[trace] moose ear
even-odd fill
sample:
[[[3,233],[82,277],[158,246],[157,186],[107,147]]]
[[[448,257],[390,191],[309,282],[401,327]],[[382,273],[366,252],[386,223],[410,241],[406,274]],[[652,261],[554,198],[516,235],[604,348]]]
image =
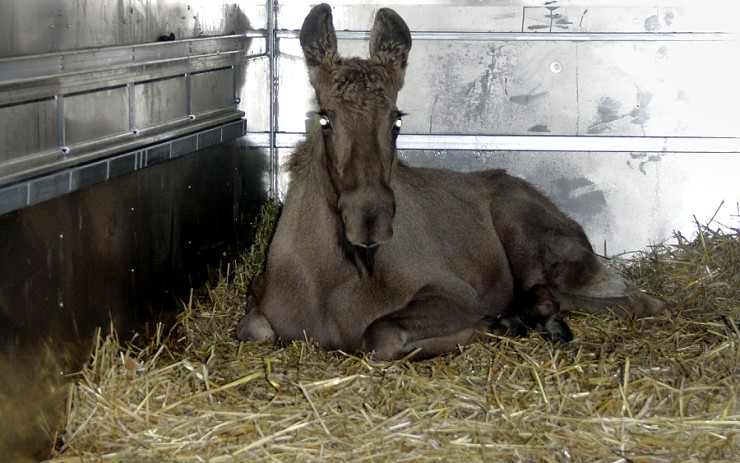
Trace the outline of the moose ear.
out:
[[[401,71],[405,70],[407,65],[408,55],[411,45],[411,36],[408,27],[404,21],[394,10],[387,8],[382,8],[377,12],[375,20],[370,36],[370,54],[373,58],[377,57],[387,62],[398,66]]]
[[[319,66],[327,58],[331,59],[336,55],[337,49],[337,41],[333,23],[333,19],[330,5],[324,3],[316,6],[311,10],[305,19],[300,32],[300,43],[302,47],[306,61],[309,67]]]

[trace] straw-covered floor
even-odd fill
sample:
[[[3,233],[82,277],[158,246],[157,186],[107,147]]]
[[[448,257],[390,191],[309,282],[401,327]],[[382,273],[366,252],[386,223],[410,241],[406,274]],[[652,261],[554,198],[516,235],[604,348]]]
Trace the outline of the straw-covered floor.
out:
[[[110,461],[132,462],[329,461],[378,462],[429,461],[572,461],[607,462],[740,461],[740,243],[736,230],[698,226],[695,238],[681,238],[617,265],[643,288],[668,301],[668,310],[652,319],[630,321],[602,316],[573,316],[568,319],[577,339],[567,345],[553,345],[535,335],[521,340],[495,337],[439,358],[418,362],[378,362],[350,352],[327,352],[307,341],[281,346],[237,343],[233,330],[244,309],[244,295],[249,279],[260,270],[278,208],[269,204],[258,223],[256,244],[229,273],[203,296],[189,300],[175,328],[154,338],[143,348],[120,342],[114,335],[98,339],[88,363],[69,386],[66,426],[60,437],[53,462]]]

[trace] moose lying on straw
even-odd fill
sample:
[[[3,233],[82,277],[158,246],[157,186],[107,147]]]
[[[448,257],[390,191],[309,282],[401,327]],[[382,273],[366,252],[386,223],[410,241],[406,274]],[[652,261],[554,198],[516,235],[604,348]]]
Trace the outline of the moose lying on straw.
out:
[[[569,342],[573,335],[559,314],[567,311],[604,312],[616,306],[627,316],[647,316],[658,312],[664,304],[604,267],[592,250],[583,229],[528,183],[498,170],[470,173],[411,167],[396,158],[396,141],[403,115],[396,106],[396,97],[403,84],[412,37],[406,24],[392,9],[379,9],[370,36],[370,59],[339,57],[330,6],[324,4],[314,7],[305,20],[299,36],[319,107],[317,126],[289,160],[290,186],[270,248],[265,272],[251,283],[246,314],[235,329],[239,340],[294,340],[309,337],[328,349],[363,350],[380,359],[423,358],[449,352],[492,331],[524,336],[529,326],[551,340]]]

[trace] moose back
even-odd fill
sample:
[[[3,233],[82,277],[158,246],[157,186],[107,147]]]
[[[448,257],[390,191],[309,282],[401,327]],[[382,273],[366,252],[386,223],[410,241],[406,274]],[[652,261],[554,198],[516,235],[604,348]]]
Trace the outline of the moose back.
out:
[[[412,39],[406,23],[391,8],[378,10],[370,36],[369,59],[340,57],[330,7],[324,3],[313,8],[304,22],[299,36],[318,105],[318,123],[288,162],[291,182],[269,251],[265,272],[250,284],[246,315],[235,330],[239,340],[291,340],[309,338],[330,349],[363,350],[381,359],[430,357],[472,342],[490,331],[522,336],[530,328],[555,341],[570,342],[573,334],[559,314],[575,310],[594,313],[620,309],[625,316],[646,316],[656,313],[664,303],[643,293],[632,283],[609,271],[594,253],[582,228],[531,185],[500,170],[467,173],[412,167],[397,159],[396,141],[404,116],[395,103],[403,83]]]

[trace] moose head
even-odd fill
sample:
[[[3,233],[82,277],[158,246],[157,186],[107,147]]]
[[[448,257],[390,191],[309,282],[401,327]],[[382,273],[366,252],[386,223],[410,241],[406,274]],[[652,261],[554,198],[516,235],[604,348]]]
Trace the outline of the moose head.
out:
[[[335,209],[341,219],[345,251],[361,272],[361,264],[372,275],[375,252],[378,247],[392,239],[396,205],[391,180],[396,160],[396,139],[402,124],[402,114],[396,106],[397,95],[403,85],[411,39],[407,24],[391,9],[379,9],[370,36],[370,59],[344,58],[339,55],[330,5],[322,4],[313,8],[305,20],[300,33],[300,41],[319,108],[318,115],[321,128],[326,165],[336,201]]]

